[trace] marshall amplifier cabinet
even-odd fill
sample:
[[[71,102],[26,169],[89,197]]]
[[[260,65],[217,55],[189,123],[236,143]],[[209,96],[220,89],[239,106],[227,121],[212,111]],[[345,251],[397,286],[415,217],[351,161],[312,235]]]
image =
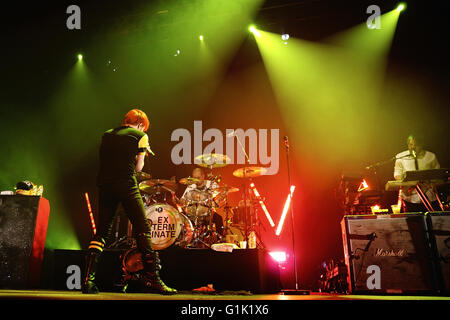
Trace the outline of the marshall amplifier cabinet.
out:
[[[430,240],[434,255],[434,259],[439,286],[439,290],[443,293],[450,293],[450,212],[431,212],[426,214],[428,230],[429,230]]]
[[[425,216],[421,213],[407,213],[405,214],[374,215],[344,216],[341,223],[345,262],[348,270],[348,276],[349,292],[354,293],[376,294],[385,293],[431,293],[437,291],[437,282],[434,271],[431,247],[429,243]]]

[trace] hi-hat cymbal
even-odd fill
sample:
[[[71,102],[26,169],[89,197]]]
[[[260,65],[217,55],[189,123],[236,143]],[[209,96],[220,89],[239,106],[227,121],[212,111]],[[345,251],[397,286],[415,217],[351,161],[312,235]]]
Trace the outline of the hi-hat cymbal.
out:
[[[195,163],[199,166],[203,167],[214,168],[223,167],[227,165],[231,162],[231,160],[228,156],[221,154],[209,153],[211,154],[203,154],[198,156],[194,158],[194,163]],[[202,163],[197,163],[197,162],[201,162]]]
[[[172,180],[158,179],[153,179],[149,180],[146,180],[139,183],[139,189],[144,192],[150,194],[151,194],[158,190],[158,188],[161,188],[166,190],[175,192],[177,186],[176,182]]]
[[[255,166],[251,167],[245,167],[238,169],[233,172],[233,175],[239,178],[251,178],[260,176],[265,175],[265,174],[267,171],[267,169],[263,167],[260,167]]]
[[[152,175],[144,172],[136,172],[136,178],[138,182],[141,182],[142,181],[151,179]]]
[[[179,183],[185,185],[195,184],[200,182],[200,180],[195,178],[189,177],[185,178],[183,178],[179,180]]]

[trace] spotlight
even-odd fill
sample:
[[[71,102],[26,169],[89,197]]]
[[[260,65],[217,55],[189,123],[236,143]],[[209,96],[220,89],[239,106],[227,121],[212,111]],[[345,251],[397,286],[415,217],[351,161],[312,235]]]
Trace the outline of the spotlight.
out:
[[[256,36],[259,37],[261,37],[261,35],[259,31],[258,31],[254,25],[250,25],[248,30]]]
[[[83,59],[83,55],[82,54],[78,54],[78,56],[77,56],[79,61],[81,61]]]
[[[268,253],[273,259],[279,263],[286,262],[287,259],[286,252],[278,251],[272,251]]]
[[[401,3],[397,6],[396,10],[397,12],[401,12],[401,11],[405,10],[406,6],[406,5],[405,3]]]
[[[281,37],[281,39],[285,41],[289,39],[290,38],[289,34],[282,34]]]
[[[199,38],[200,41],[203,41],[204,40],[204,36],[202,35],[200,35]]]

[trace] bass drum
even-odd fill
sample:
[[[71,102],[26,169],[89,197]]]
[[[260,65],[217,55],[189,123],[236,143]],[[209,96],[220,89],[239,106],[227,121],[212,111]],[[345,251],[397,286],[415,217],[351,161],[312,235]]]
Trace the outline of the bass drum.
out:
[[[174,244],[184,248],[188,246],[192,240],[194,229],[190,220],[183,214],[179,212],[173,207],[164,203],[157,203],[149,206],[145,206],[146,213],[146,217],[151,225],[151,230],[152,248],[155,250],[163,250]]]

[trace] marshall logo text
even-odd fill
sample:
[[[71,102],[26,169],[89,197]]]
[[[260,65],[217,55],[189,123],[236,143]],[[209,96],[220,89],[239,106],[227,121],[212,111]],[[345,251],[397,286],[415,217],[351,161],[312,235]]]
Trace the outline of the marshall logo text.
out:
[[[393,250],[395,249],[389,249],[377,248],[375,254],[373,255],[384,257],[382,256],[391,257],[402,257],[406,256],[406,251],[403,249]]]

